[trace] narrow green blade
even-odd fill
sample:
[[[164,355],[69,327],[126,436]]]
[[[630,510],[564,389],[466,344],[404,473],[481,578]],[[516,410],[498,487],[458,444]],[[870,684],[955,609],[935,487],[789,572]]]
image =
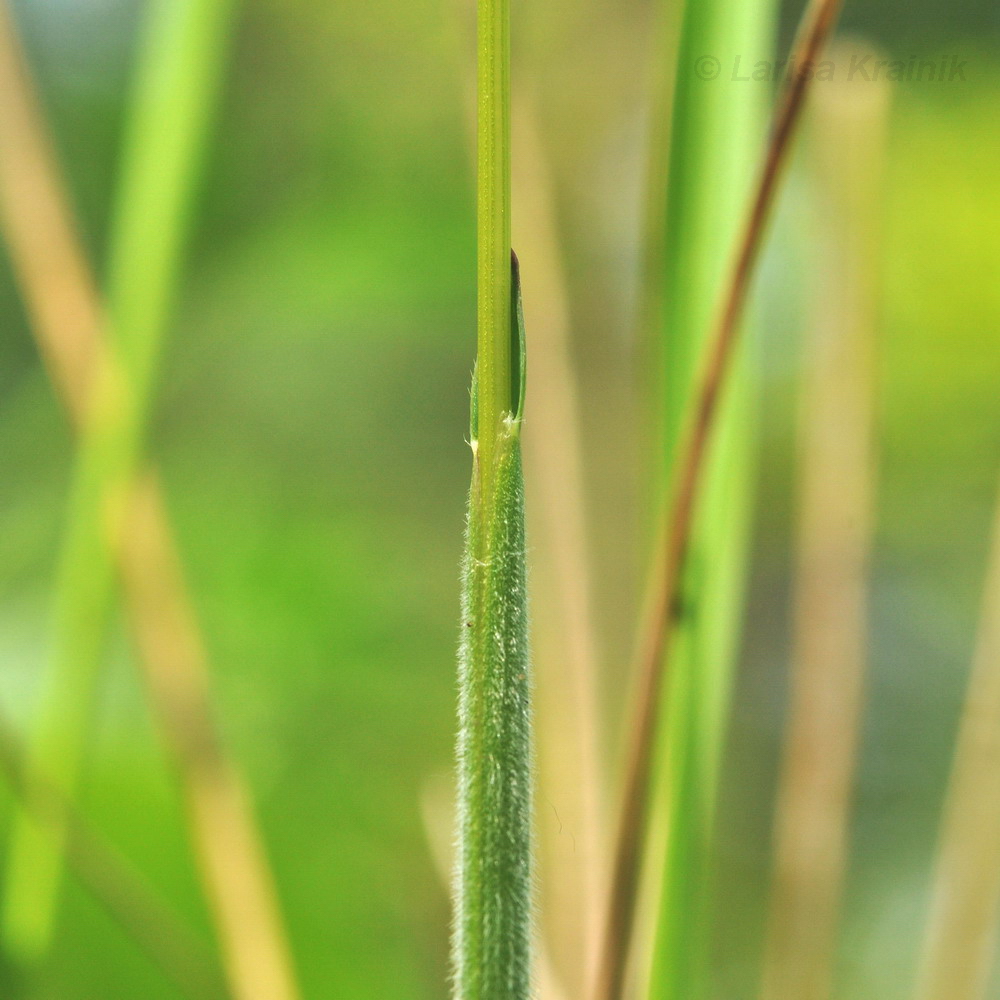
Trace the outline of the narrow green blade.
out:
[[[710,866],[709,857],[719,773],[740,624],[751,499],[750,486],[749,382],[745,363],[738,364],[730,376],[717,422],[690,546],[684,588],[684,615],[678,626],[657,747],[661,808],[666,818],[662,889],[650,994],[656,1000],[694,1000],[706,990]],[[682,29],[673,115],[663,280],[665,285],[663,339],[664,375],[663,448],[668,476],[683,433],[706,334],[710,329],[753,176],[753,158],[761,138],[757,128],[763,95],[761,85],[733,79],[737,57],[744,68],[767,55],[773,17],[772,0],[707,0],[687,6]]]

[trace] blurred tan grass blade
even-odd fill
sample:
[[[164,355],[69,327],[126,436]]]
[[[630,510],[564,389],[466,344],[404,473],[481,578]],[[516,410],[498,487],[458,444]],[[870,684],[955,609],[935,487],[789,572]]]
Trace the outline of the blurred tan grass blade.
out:
[[[163,972],[189,997],[207,1000],[218,1000],[229,995],[208,949],[188,929],[173,910],[154,891],[119,852],[98,835],[41,776],[30,774],[25,766],[25,756],[7,719],[0,715],[0,771],[18,798],[43,822],[50,822],[69,829],[66,846],[68,862],[81,882],[108,913]]]
[[[539,511],[538,520],[529,517],[536,588],[542,588],[548,599],[534,601],[533,625],[537,654],[537,710],[542,864],[545,875],[542,909],[552,955],[571,994],[580,996],[590,980],[600,932],[600,896],[603,883],[603,790],[598,692],[598,663],[583,496],[583,449],[580,437],[580,407],[571,357],[569,302],[554,211],[552,184],[534,104],[522,85],[512,104],[514,243],[529,276],[523,287],[525,310],[532,318],[530,367],[531,415],[523,430],[529,509]]]
[[[27,69],[6,2],[0,5],[0,211],[6,243],[38,343],[58,390],[77,419],[81,418],[102,322],[91,272],[85,262],[63,198],[55,168],[55,158],[41,124],[43,116],[27,74]]]
[[[924,938],[915,997],[919,1000],[985,1000],[997,940],[1000,911],[1000,506],[998,502],[976,651],[957,740],[939,840],[929,918]]]
[[[293,1000],[298,994],[274,888],[242,778],[223,750],[212,711],[206,657],[193,610],[189,604],[156,477],[150,471],[135,490],[118,554],[151,701],[181,773],[192,841],[235,997],[241,1000]],[[103,315],[92,274],[82,251],[39,105],[6,3],[0,3],[0,218],[34,331],[56,386],[78,428],[83,420],[90,382],[99,364],[110,364],[102,341]]]
[[[873,392],[879,258],[878,217],[882,198],[881,169],[889,103],[888,84],[841,80],[819,84],[811,95],[811,131],[818,224],[815,236],[817,280],[801,390],[799,503],[793,625],[794,638],[789,717],[774,820],[775,854],[761,996],[765,1000],[828,1000],[831,992],[853,780],[867,657],[867,583],[872,537],[873,485]],[[858,47],[842,43],[828,56],[836,66],[845,66]]]

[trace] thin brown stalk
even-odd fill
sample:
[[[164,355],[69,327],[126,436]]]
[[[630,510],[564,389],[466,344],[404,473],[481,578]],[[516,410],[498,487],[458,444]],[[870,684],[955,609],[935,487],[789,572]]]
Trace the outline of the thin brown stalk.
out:
[[[69,864],[83,885],[138,946],[186,995],[197,1000],[218,1000],[229,995],[208,950],[118,851],[105,841],[42,776],[29,773],[25,765],[25,756],[6,718],[0,717],[0,771],[14,793],[39,820],[67,830],[67,856]]]
[[[536,586],[542,587],[551,599],[539,602],[533,629],[540,645],[537,663],[540,787],[547,830],[546,873],[543,904],[552,950],[572,995],[580,995],[594,973],[588,967],[596,953],[600,930],[603,791],[598,703],[598,663],[583,495],[583,450],[580,434],[580,406],[570,352],[570,322],[568,296],[555,217],[551,177],[534,106],[523,87],[513,105],[513,157],[514,241],[527,276],[523,289],[525,311],[531,318],[531,353],[532,417],[524,423],[523,440],[530,509],[540,512],[537,525],[529,521],[537,571]]]
[[[191,839],[234,996],[241,1000],[294,1000],[298,995],[274,886],[242,777],[224,750],[212,710],[207,657],[185,586],[155,472],[147,471],[136,486],[118,551],[125,592],[150,699],[181,774]],[[35,335],[53,381],[78,429],[82,423],[91,381],[100,364],[111,364],[103,338],[103,312],[93,275],[79,241],[55,155],[7,4],[0,3],[0,219]]]
[[[924,938],[915,997],[919,1000],[985,1000],[996,947],[1000,914],[1000,782],[996,781],[1000,762],[1000,505],[998,501],[977,646],[963,713],[961,718],[939,840],[929,920]]]
[[[840,8],[840,0],[811,0],[803,18],[790,62],[789,79],[780,100],[748,216],[739,239],[735,261],[723,298],[718,321],[708,343],[708,353],[697,386],[691,420],[680,449],[671,504],[666,518],[649,615],[639,647],[637,703],[631,720],[623,786],[624,790],[595,996],[600,1000],[617,1000],[621,995],[630,942],[647,813],[652,750],[664,676],[668,673],[670,647],[684,564],[713,422],[723,384],[738,338],[738,324],[780,176],[811,79],[811,69],[833,27]]]
[[[800,481],[793,628],[794,641],[789,717],[774,817],[774,865],[761,994],[762,1000],[828,1000],[831,993],[867,652],[867,584],[873,509],[873,387],[879,250],[876,220],[881,202],[881,168],[889,95],[887,83],[831,81],[816,89],[810,106],[817,223],[814,243],[822,255],[801,392]],[[832,61],[847,64],[848,51]]]

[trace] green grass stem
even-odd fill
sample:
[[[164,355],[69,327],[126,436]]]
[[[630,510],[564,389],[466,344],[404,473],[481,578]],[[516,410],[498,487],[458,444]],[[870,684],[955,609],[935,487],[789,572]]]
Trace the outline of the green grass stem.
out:
[[[720,408],[688,554],[683,591],[683,612],[676,633],[658,751],[668,831],[650,997],[660,1000],[691,1000],[703,986],[703,964],[706,941],[708,856],[732,674],[739,633],[750,510],[749,384],[745,363],[741,360],[731,373]],[[663,271],[663,453],[668,474],[676,462],[700,362],[754,174],[764,94],[761,87],[728,79],[736,56],[746,65],[768,56],[774,15],[771,0],[709,0],[687,6],[683,21],[674,98]],[[708,58],[718,60],[721,70],[717,79],[704,79],[698,72]]]
[[[480,454],[476,445],[482,431],[481,382],[474,377],[471,435],[474,458],[464,568],[459,687],[459,851],[457,877],[457,909],[453,933],[455,1000],[527,1000],[531,995],[532,879],[531,849],[532,769],[530,677],[528,649],[523,494],[520,436],[524,380],[523,329],[515,264],[514,294],[518,304],[511,310],[519,336],[519,387],[515,414],[506,416],[496,441],[493,492],[488,502],[483,496]]]
[[[478,249],[477,362],[480,430],[478,448],[483,498],[488,501],[493,489],[497,442],[504,435],[503,416],[512,411],[511,320],[511,184],[510,53],[509,0],[479,0],[478,17],[477,104],[477,245]]]

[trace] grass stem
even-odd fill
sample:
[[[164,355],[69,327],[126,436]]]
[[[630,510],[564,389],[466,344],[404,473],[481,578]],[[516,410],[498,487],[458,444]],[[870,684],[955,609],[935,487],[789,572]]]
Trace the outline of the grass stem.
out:
[[[709,340],[686,430],[677,454],[675,486],[663,533],[659,567],[654,576],[654,595],[639,652],[639,690],[636,710],[629,727],[630,739],[624,781],[624,792],[596,994],[599,1000],[618,1000],[622,993],[646,822],[653,744],[664,676],[668,673],[670,641],[679,604],[680,586],[709,440],[724,380],[736,346],[739,319],[762,240],[766,221],[811,77],[809,72],[834,24],[840,0],[812,0],[806,11],[790,64],[790,78],[781,98],[754,191],[749,212],[738,241],[735,263],[726,283],[719,316]]]
[[[692,526],[670,678],[664,683],[664,723],[656,737],[655,760],[663,763],[652,779],[664,830],[660,844],[649,846],[649,862],[661,865],[659,909],[654,936],[651,990],[656,996],[694,998],[704,976],[711,892],[710,861],[721,760],[727,728],[730,693],[738,653],[752,509],[752,370],[743,350],[721,397],[713,442],[707,455],[702,494]],[[668,471],[676,464],[689,408],[696,395],[699,356],[709,336],[713,314],[752,182],[754,161],[765,110],[761,89],[699,78],[699,56],[712,52],[719,68],[732,51],[751,62],[771,57],[774,5],[770,0],[712,0],[684,8],[671,129],[663,257],[660,368],[663,380],[661,453]],[[671,481],[660,475],[661,496]]]
[[[520,437],[524,388],[524,341],[517,264],[514,258],[512,315],[516,323],[520,379],[515,413],[506,418],[496,442],[493,491],[488,501],[483,498],[479,456],[476,445],[479,422],[476,378],[473,383],[471,427],[473,467],[463,578],[462,624],[459,663],[459,850],[453,935],[455,1000],[528,1000],[532,992],[533,893],[532,888],[532,732],[527,614],[523,489]]]
[[[511,347],[511,274],[510,49],[510,0],[478,0],[477,119],[477,245],[478,249],[477,362],[479,429],[478,450],[483,501],[488,504],[493,491],[497,439],[503,432],[503,416],[512,412],[513,389]]]

